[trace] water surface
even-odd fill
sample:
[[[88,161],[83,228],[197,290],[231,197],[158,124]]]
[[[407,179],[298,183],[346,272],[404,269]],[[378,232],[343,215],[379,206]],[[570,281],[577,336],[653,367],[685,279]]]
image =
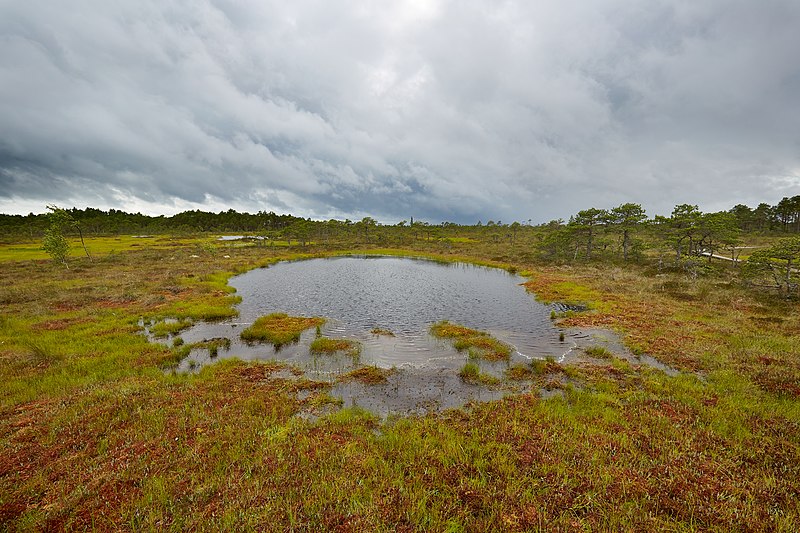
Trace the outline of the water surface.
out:
[[[220,349],[214,358],[207,351],[196,350],[180,364],[179,370],[192,370],[223,357],[238,357],[244,359],[276,359],[299,367],[311,378],[335,381],[338,376],[361,365],[398,369],[386,386],[370,387],[354,384],[337,385],[334,392],[348,401],[365,403],[377,412],[398,412],[405,396],[416,405],[458,406],[468,401],[492,399],[502,396],[502,391],[489,391],[484,387],[462,383],[456,374],[467,361],[467,354],[455,351],[448,341],[434,338],[429,333],[430,325],[444,319],[488,332],[514,348],[510,361],[494,362],[479,361],[482,371],[498,376],[511,364],[549,357],[562,360],[576,347],[593,343],[593,337],[578,331],[562,331],[554,325],[550,317],[553,307],[537,302],[521,285],[526,279],[502,270],[461,263],[443,263],[410,258],[349,256],[279,263],[234,277],[229,282],[241,298],[238,318],[220,323],[201,323],[182,333],[181,337],[189,344],[220,336],[232,339],[229,350]],[[342,354],[313,356],[307,347],[317,333],[313,329],[304,333],[299,342],[276,349],[267,343],[250,345],[239,340],[239,333],[259,317],[273,312],[284,312],[290,315],[326,317],[327,321],[320,332],[326,336],[351,338],[360,342],[363,349],[358,360]],[[373,335],[372,328],[390,330],[395,336]],[[386,398],[371,398],[376,392]]]

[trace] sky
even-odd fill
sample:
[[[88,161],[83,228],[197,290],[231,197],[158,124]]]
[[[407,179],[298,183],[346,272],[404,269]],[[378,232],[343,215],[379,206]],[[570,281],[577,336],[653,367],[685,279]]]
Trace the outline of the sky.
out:
[[[617,0],[456,1],[420,0],[369,1],[167,0],[0,0],[0,213],[42,212],[48,204],[170,215],[187,209],[272,211],[319,219],[372,217],[386,224],[409,219],[466,223],[491,220],[542,223],[592,207],[609,208],[628,202],[640,203],[650,215],[669,213],[674,205],[688,203],[712,212],[740,204],[777,203],[782,197],[800,194],[800,3],[796,0]]]

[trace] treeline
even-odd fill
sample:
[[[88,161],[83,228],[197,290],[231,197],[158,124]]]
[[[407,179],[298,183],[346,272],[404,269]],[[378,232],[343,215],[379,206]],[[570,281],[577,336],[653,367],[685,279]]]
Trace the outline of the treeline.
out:
[[[752,231],[779,230],[785,232],[800,233],[800,194],[792,197],[784,197],[775,207],[765,203],[760,204],[752,210],[749,206],[738,204],[729,211],[736,217],[738,227],[744,231]]]
[[[593,208],[580,211],[566,222],[558,219],[535,227],[529,223],[489,221],[485,224],[464,225],[448,222],[433,224],[411,220],[392,225],[382,225],[369,217],[355,222],[348,220],[315,221],[290,215],[261,211],[254,214],[238,212],[232,209],[216,213],[197,210],[183,212],[172,216],[151,216],[112,209],[107,211],[91,208],[62,210],[69,216],[84,235],[212,233],[254,234],[272,238],[287,238],[302,242],[344,238],[368,243],[385,242],[391,239],[436,240],[460,235],[488,241],[515,244],[519,234],[531,235],[530,228],[537,228],[538,247],[543,257],[553,259],[592,259],[613,254],[626,261],[638,257],[644,248],[643,237],[652,245],[654,240],[671,247],[677,258],[702,252],[712,252],[735,243],[739,232],[776,234],[787,233],[800,233],[800,195],[783,199],[775,207],[764,203],[754,208],[740,204],[723,213],[701,213],[696,205],[677,205],[669,217],[657,216],[650,220],[641,205],[629,203],[608,210]],[[9,238],[24,236],[33,239],[41,237],[49,225],[48,214],[10,215],[0,214],[0,234]]]
[[[304,219],[290,215],[262,211],[255,214],[237,212],[232,209],[215,213],[196,210],[183,212],[172,216],[150,216],[139,213],[129,213],[119,210],[111,209],[107,211],[92,208],[82,209],[63,209],[80,227],[85,235],[150,234],[213,232],[232,232],[251,233],[284,228],[296,222]],[[49,224],[48,219],[49,214],[9,215],[1,214],[0,219],[0,231],[4,235],[21,235],[33,238],[42,235]]]
[[[628,203],[609,210],[593,208],[581,211],[571,217],[568,223],[551,223],[549,231],[542,240],[539,249],[544,258],[552,260],[591,260],[615,257],[623,261],[638,260],[645,249],[655,250],[663,256],[667,252],[679,263],[684,258],[713,255],[726,248],[734,256],[741,232],[737,218],[732,212],[703,213],[694,205],[683,204],[676,206],[669,217],[657,216],[650,221],[641,205]]]
[[[461,225],[450,222],[438,224],[405,220],[393,225],[382,225],[369,216],[355,222],[348,220],[316,221],[272,212],[242,213],[230,210],[217,213],[188,211],[169,217],[126,213],[118,210],[64,209],[48,206],[50,213],[42,215],[0,215],[0,235],[10,240],[20,236],[59,242],[63,260],[69,247],[63,239],[65,235],[86,236],[90,235],[127,234],[224,233],[257,236],[256,243],[264,247],[282,240],[290,244],[348,246],[354,245],[411,246],[440,252],[455,247],[474,250],[476,246],[487,256],[500,261],[540,261],[562,263],[580,262],[657,263],[659,269],[681,269],[694,277],[712,269],[711,262],[714,257],[738,263],[740,252],[749,257],[744,271],[750,283],[774,288],[784,295],[800,295],[800,196],[784,199],[774,207],[761,205],[753,210],[740,204],[727,211],[703,213],[693,204],[676,205],[669,217],[656,216],[650,220],[640,204],[628,203],[609,209],[592,208],[580,211],[567,221],[557,220],[535,226],[530,223],[490,221],[485,224]],[[742,249],[744,232],[751,243],[755,234],[769,235],[768,244]]]

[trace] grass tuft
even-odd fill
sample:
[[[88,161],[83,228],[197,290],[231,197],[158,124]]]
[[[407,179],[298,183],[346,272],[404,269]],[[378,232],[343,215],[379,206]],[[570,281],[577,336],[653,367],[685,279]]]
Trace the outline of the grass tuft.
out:
[[[391,369],[385,369],[374,366],[364,366],[341,376],[338,380],[343,382],[355,380],[368,385],[373,385],[387,383],[388,377],[395,371]]]
[[[533,369],[529,366],[521,364],[516,364],[506,369],[505,374],[508,379],[516,381],[522,381],[531,379],[534,375]]]
[[[613,353],[604,347],[595,345],[596,346],[587,347],[584,351],[585,354],[591,357],[602,359],[613,359],[614,357]]]
[[[192,321],[188,319],[182,319],[178,320],[170,319],[166,319],[152,325],[149,329],[150,333],[156,338],[164,338],[171,335],[175,335],[184,330],[187,329],[193,325]]]
[[[252,325],[241,332],[240,338],[247,342],[268,342],[278,347],[298,340],[303,331],[322,325],[326,319],[318,317],[295,317],[289,316],[285,313],[274,313],[258,318]]]
[[[482,372],[477,364],[468,361],[459,372],[459,375],[464,382],[475,384],[494,385],[499,383],[499,379],[486,373]]]
[[[553,373],[558,373],[563,371],[563,367],[550,357],[545,359],[534,359],[530,362],[530,366],[533,373],[537,375],[543,375]]]
[[[359,355],[361,350],[361,345],[356,341],[348,339],[318,337],[310,344],[310,352],[317,354],[330,354],[338,352],[344,352],[348,355],[354,357]]]
[[[467,350],[471,357],[483,359],[491,361],[506,360],[510,357],[511,347],[493,337],[487,333],[451,323],[445,320],[432,325],[430,331],[435,337],[451,339],[455,348],[460,351]]]

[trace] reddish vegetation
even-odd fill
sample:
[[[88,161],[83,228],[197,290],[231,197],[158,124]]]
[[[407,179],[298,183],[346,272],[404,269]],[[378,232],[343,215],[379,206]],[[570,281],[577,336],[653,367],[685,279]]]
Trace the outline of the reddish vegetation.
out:
[[[800,431],[792,402],[800,392],[796,350],[750,350],[746,337],[737,337],[742,346],[724,344],[743,332],[768,333],[781,341],[797,339],[797,317],[789,313],[779,319],[753,299],[732,296],[725,304],[711,304],[690,294],[677,298],[658,290],[658,280],[590,269],[546,269],[527,285],[549,300],[572,300],[572,288],[592,289],[600,310],[564,318],[564,324],[621,329],[630,344],[682,369],[703,372],[674,379],[621,365],[561,366],[549,361],[537,368],[537,380],[564,391],[557,399],[542,401],[535,392],[439,415],[380,422],[351,411],[310,423],[294,417],[324,403],[330,385],[308,380],[277,363],[255,364],[224,362],[191,377],[164,377],[152,368],[171,353],[164,346],[136,344],[133,336],[123,336],[126,373],[47,392],[50,397],[0,409],[0,530],[30,527],[48,530],[146,530],[222,528],[226,524],[259,530],[445,530],[449,523],[474,531],[587,530],[713,530],[748,531],[793,530],[800,512]],[[58,379],[63,371],[85,372],[84,361],[107,356],[93,346],[42,369],[22,360],[26,348],[16,345],[1,352],[8,380],[18,367],[27,375]],[[25,334],[58,337],[82,330],[85,319],[33,314]],[[137,312],[163,303],[139,297]],[[50,294],[43,291],[41,309],[51,309]],[[209,294],[190,291],[180,298],[205,298]]]

